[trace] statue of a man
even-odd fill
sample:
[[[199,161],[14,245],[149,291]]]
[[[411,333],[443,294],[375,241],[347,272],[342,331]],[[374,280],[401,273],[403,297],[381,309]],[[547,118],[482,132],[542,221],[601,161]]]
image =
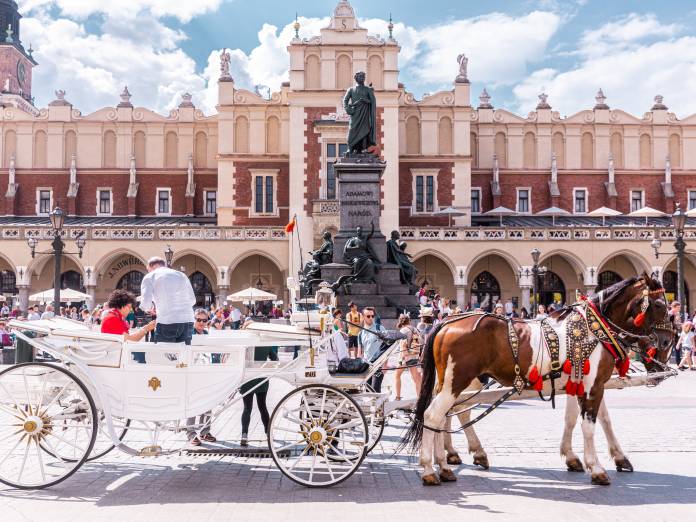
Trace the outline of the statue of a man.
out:
[[[371,231],[366,238],[361,226],[356,227],[356,235],[348,240],[344,247],[344,262],[352,266],[353,270],[351,275],[352,281],[363,282],[374,282],[376,269],[378,265],[378,257],[369,245],[369,241],[374,232],[374,222]]]
[[[353,76],[357,84],[347,90],[343,100],[344,110],[350,117],[350,124],[348,138],[348,146],[350,152],[362,153],[372,146],[376,145],[376,100],[373,88],[365,85],[365,72],[359,71]]]
[[[400,240],[399,232],[395,230],[391,232],[390,238],[387,242],[387,262],[398,265],[400,269],[400,278],[402,283],[412,285],[414,284],[417,273],[417,269],[411,260],[411,255],[405,252],[405,243]]]
[[[326,231],[322,236],[323,242],[321,246],[317,250],[309,252],[313,259],[319,265],[323,265],[332,262],[333,258],[334,244],[330,232]]]

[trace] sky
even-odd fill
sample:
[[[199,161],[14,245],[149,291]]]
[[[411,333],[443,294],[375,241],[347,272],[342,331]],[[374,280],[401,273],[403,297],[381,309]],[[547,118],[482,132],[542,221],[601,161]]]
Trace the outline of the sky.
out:
[[[394,36],[400,45],[400,81],[417,97],[451,87],[458,68],[455,57],[462,52],[468,56],[473,105],[484,86],[492,97],[492,105],[523,115],[535,108],[540,92],[548,93],[548,103],[564,117],[593,106],[596,92],[601,86],[611,108],[619,108],[639,117],[651,108],[655,94],[664,95],[664,103],[681,118],[696,113],[696,4],[691,0],[504,0],[352,0],[360,24],[371,33],[386,36],[389,14],[394,18]],[[275,90],[287,79],[288,57],[286,48],[292,36],[294,17],[298,13],[301,38],[314,36],[327,24],[337,0],[58,0],[18,0],[21,14],[21,40],[26,48],[31,44],[39,66],[34,69],[33,93],[40,108],[55,98],[55,89],[66,90],[66,99],[85,114],[118,103],[118,95],[126,84],[133,96],[133,103],[165,114],[179,103],[181,93],[191,92],[195,104],[207,114],[215,113],[220,49],[227,48],[232,53],[231,71],[238,88],[262,86]]]

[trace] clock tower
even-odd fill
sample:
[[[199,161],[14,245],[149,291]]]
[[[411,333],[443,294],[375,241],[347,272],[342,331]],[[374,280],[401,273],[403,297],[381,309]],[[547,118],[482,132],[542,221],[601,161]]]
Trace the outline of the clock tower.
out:
[[[13,0],[0,0],[0,91],[3,95],[8,94],[18,95],[28,102],[33,104],[32,97],[32,69],[37,63],[32,56],[32,49],[25,50],[20,39],[20,22],[21,16],[18,11],[18,4]]]

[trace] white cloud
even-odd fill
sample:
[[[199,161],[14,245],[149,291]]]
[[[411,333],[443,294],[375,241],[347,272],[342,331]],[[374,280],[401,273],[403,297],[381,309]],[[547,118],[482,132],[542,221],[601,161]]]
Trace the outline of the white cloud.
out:
[[[569,114],[593,107],[595,93],[600,86],[608,98],[607,103],[613,108],[619,108],[638,116],[649,110],[656,94],[664,95],[666,104],[683,116],[696,112],[696,101],[691,94],[696,90],[696,36],[673,37],[679,29],[674,26],[661,25],[654,17],[640,17],[632,15],[623,19],[603,26],[596,30],[586,32],[580,40],[576,54],[582,57],[580,62],[570,70],[562,71],[547,68],[535,71],[513,89],[521,111],[531,110],[537,105],[537,96],[542,89],[549,93],[549,103],[563,114]],[[598,45],[604,46],[601,53],[595,52]],[[643,41],[652,36],[652,41]]]

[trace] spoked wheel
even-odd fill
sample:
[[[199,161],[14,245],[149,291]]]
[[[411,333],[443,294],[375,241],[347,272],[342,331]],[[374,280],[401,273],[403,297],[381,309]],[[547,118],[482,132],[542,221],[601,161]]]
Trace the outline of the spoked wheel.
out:
[[[108,428],[103,411],[98,410],[98,425],[97,436],[91,452],[87,460],[88,462],[96,460],[106,455],[115,448],[111,437],[108,432]],[[112,421],[114,425],[114,430],[120,440],[123,440],[131,423],[130,419],[125,419],[114,417]],[[41,448],[48,453],[55,456],[50,448],[45,444],[41,443]],[[60,457],[67,462],[75,462],[69,455],[64,455]]]
[[[9,368],[0,373],[0,482],[9,486],[21,489],[40,489],[54,485],[71,476],[88,458],[95,442],[98,422],[97,411],[93,399],[84,384],[72,373],[61,367],[45,363],[24,363]]]
[[[381,439],[385,428],[386,422],[384,415],[384,407],[375,412],[365,413],[366,419],[368,424],[369,438],[368,442],[367,453],[371,452]],[[370,393],[375,393],[375,391],[367,382],[364,386],[364,391]],[[364,409],[363,407],[363,412],[365,412],[366,408],[370,406],[368,403]]]
[[[369,436],[367,422],[361,409],[352,397],[338,389],[323,385],[308,385],[291,391],[279,402],[271,417],[269,431],[269,448],[276,464],[283,474],[297,483],[311,487],[323,487],[335,485],[349,478],[359,466],[367,453]]]

